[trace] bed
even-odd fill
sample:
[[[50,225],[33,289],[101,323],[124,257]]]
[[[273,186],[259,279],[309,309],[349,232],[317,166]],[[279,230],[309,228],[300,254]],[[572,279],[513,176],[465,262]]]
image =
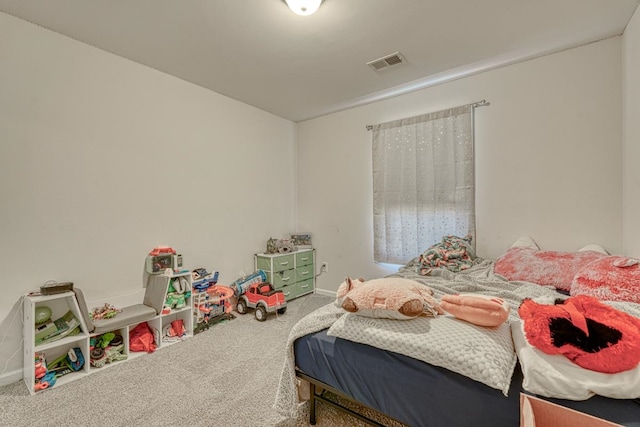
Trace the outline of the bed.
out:
[[[545,384],[526,384],[526,378],[545,363],[534,365],[530,357],[537,357],[537,350],[523,348],[517,337],[524,326],[517,309],[526,298],[551,304],[558,299],[567,298],[569,291],[559,292],[556,287],[536,284],[521,280],[510,280],[495,273],[495,261],[479,260],[470,268],[455,273],[443,267],[430,270],[428,275],[421,275],[418,256],[392,276],[417,281],[433,290],[435,298],[458,293],[476,293],[506,300],[512,308],[507,321],[498,327],[488,328],[474,325],[447,314],[429,318],[423,316],[407,321],[358,316],[332,304],[320,308],[303,319],[292,328],[287,345],[287,353],[274,408],[286,417],[297,417],[300,404],[297,385],[302,381],[309,384],[310,424],[315,424],[315,408],[318,401],[336,406],[335,400],[325,398],[326,391],[364,406],[409,426],[518,426],[520,414],[520,394],[544,388]],[[618,381],[608,381],[614,377],[598,373],[597,382],[610,383],[609,389],[619,389],[618,385],[625,384],[629,390],[616,398],[604,397],[591,392],[592,384],[574,384],[570,377],[565,387],[577,395],[570,398],[554,398],[554,393],[563,397],[562,391],[537,394],[549,401],[626,426],[640,427],[640,366]],[[616,300],[607,304],[636,318],[640,318],[640,303]],[[564,359],[563,355],[553,355],[550,360]],[[362,419],[361,414],[351,414]]]

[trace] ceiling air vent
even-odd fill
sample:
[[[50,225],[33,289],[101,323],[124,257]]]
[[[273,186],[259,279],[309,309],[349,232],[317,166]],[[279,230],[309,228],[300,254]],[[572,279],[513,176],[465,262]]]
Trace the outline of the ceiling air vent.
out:
[[[399,64],[406,62],[405,58],[398,52],[391,54],[381,58],[371,61],[367,63],[373,70],[378,71]]]

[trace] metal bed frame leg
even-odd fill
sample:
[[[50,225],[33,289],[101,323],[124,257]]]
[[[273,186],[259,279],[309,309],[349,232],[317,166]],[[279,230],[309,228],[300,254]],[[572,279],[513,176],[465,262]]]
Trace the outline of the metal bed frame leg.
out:
[[[311,383],[310,384],[310,407],[309,422],[312,426],[316,424],[316,405],[315,398],[315,384]]]
[[[316,425],[316,405],[317,401],[323,402],[328,405],[338,410],[348,414],[371,425],[378,427],[384,427],[386,426],[372,419],[362,415],[349,408],[331,400],[325,396],[325,392],[329,392],[342,397],[349,401],[357,403],[358,402],[327,385],[304,374],[298,372],[296,375],[308,382],[310,386],[309,407],[309,425]],[[317,387],[320,387],[320,393],[316,393]],[[379,412],[370,408],[368,408],[375,412]]]

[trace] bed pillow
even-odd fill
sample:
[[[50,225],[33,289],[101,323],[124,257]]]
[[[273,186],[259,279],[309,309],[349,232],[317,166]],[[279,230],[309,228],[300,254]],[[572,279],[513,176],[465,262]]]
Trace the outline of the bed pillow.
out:
[[[527,247],[512,247],[503,256],[496,260],[493,271],[511,281],[522,281],[534,283],[541,285],[550,285],[564,291],[569,291],[574,277],[578,271],[590,263],[606,256],[601,253],[593,251],[574,252],[544,251],[537,250]]]
[[[572,296],[579,295],[588,295],[593,296],[601,300],[612,301],[625,301],[629,302],[640,303],[640,265],[636,259],[617,256],[608,256],[596,260],[586,265],[576,273],[571,284],[570,293]]]
[[[597,244],[590,244],[583,247],[578,250],[579,252],[588,251],[593,251],[601,253],[604,255],[608,256],[609,252],[601,246]]]
[[[501,391],[506,396],[508,392],[517,359],[511,336],[510,326],[505,323],[494,328],[484,328],[447,316],[437,316],[436,318],[418,317],[410,321],[398,321],[387,319],[367,319],[347,312],[334,322],[327,332],[327,336],[332,336],[372,346],[396,353],[402,354],[463,375]],[[425,384],[426,387],[437,387],[437,384]]]
[[[595,394],[618,399],[627,399],[640,398],[640,365],[633,369],[615,374],[597,372],[583,368],[572,362],[563,355],[549,355],[529,344],[525,337],[522,321],[511,322],[513,339],[524,377],[522,387],[528,392],[547,397],[575,400],[586,400]]]
[[[516,240],[512,245],[511,248],[518,247],[531,248],[529,249],[539,250],[539,247],[531,237],[527,236],[522,236]]]
[[[441,297],[440,305],[443,310],[451,314],[457,318],[479,326],[492,327],[498,326],[506,321],[509,315],[510,306],[507,302],[497,297],[474,294],[468,294],[452,295],[446,294]]]
[[[366,317],[406,320],[414,318],[424,313],[431,316],[444,313],[433,296],[433,291],[421,283],[408,279],[391,277],[371,280],[359,284],[347,293],[342,303],[342,309]]]

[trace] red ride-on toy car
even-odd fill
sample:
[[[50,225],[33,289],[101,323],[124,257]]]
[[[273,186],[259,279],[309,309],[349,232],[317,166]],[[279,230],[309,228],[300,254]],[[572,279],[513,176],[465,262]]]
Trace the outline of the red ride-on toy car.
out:
[[[266,321],[268,313],[276,312],[283,315],[286,311],[286,302],[284,294],[281,290],[275,290],[271,284],[264,282],[251,285],[246,292],[238,297],[236,309],[239,314],[245,314],[248,308],[255,308],[255,318],[259,321]]]

